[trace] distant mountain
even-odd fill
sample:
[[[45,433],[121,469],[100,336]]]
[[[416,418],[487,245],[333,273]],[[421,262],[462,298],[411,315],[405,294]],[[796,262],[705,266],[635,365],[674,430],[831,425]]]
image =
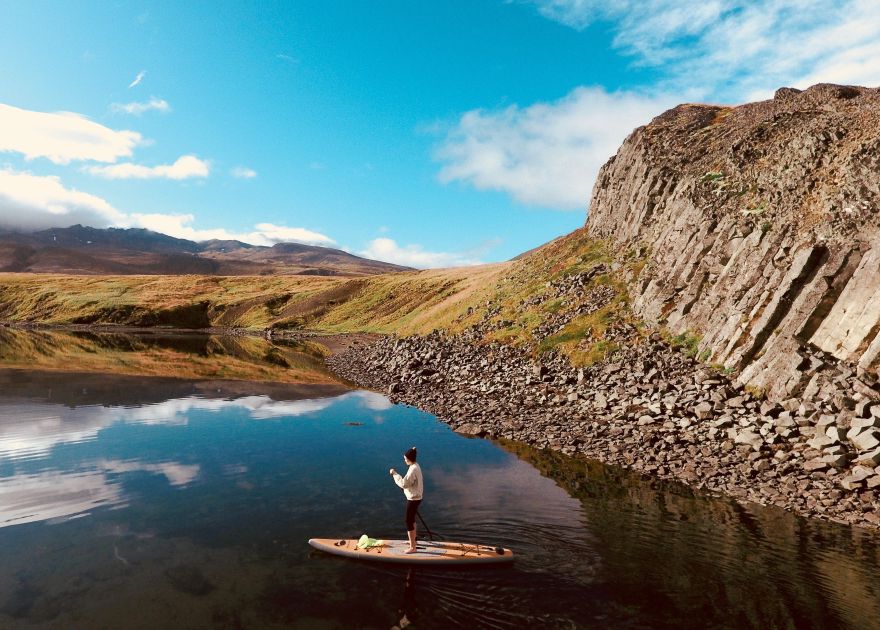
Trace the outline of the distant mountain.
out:
[[[405,270],[409,268],[359,257],[336,249],[292,243],[280,243],[270,247],[253,245],[233,240],[214,240],[199,242],[177,238],[145,229],[99,228],[75,225],[67,228],[55,228],[32,233],[23,233],[0,230],[0,271],[97,275],[110,274],[128,275],[143,274],[171,275],[190,274],[219,275],[301,275],[361,276]]]

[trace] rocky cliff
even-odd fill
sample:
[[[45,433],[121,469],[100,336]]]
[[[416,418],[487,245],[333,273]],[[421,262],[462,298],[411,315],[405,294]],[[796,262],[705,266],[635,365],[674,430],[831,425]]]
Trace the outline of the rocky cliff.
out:
[[[682,104],[632,133],[618,152],[601,170],[594,189],[586,227],[591,236],[609,239],[621,254],[634,249],[647,252],[648,264],[630,278],[632,305],[637,314],[676,333],[690,332],[700,336],[701,358],[739,371],[739,381],[767,391],[773,398],[814,397],[828,391],[837,360],[856,365],[858,376],[873,385],[880,361],[880,90],[823,84],[801,91],[783,87],[772,100],[735,107]]]

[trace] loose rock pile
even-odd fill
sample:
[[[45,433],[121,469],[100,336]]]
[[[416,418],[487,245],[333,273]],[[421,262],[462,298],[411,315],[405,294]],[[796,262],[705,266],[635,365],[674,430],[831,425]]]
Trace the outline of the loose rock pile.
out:
[[[612,302],[618,293],[612,287],[605,285],[598,285],[590,290],[584,297],[575,300],[562,302],[561,307],[565,310],[552,314],[543,322],[532,331],[533,337],[539,340],[552,335],[560,331],[569,323],[577,317],[590,314],[599,310]]]
[[[825,371],[825,382],[815,384],[812,399],[793,398],[777,402],[764,401],[736,386],[726,375],[699,363],[661,340],[659,335],[627,347],[603,363],[575,370],[565,358],[551,353],[536,361],[525,351],[504,344],[478,344],[478,329],[454,337],[441,333],[403,339],[385,338],[371,345],[356,346],[328,361],[339,374],[364,386],[388,392],[392,400],[417,406],[434,414],[463,434],[511,439],[573,455],[581,455],[732,496],[740,500],[781,506],[806,515],[869,526],[880,526],[880,501],[875,490],[880,484],[880,390],[877,383],[844,367]]]

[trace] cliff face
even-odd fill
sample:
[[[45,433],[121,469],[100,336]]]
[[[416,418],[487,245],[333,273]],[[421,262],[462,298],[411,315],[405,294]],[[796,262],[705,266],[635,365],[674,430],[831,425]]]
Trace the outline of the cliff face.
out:
[[[601,171],[595,185],[586,227],[591,236],[610,239],[620,253],[642,248],[649,261],[637,276],[630,278],[632,305],[638,314],[677,333],[689,331],[699,335],[704,359],[740,370],[740,381],[762,388],[775,397],[820,395],[834,376],[829,366],[839,361],[854,364],[862,381],[875,385],[880,357],[880,90],[820,84],[802,92],[783,87],[772,100],[730,108],[705,105],[681,105],[634,132]]]

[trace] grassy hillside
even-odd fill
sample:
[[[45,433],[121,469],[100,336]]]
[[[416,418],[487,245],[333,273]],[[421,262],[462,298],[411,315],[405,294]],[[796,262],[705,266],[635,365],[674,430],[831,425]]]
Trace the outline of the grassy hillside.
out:
[[[580,229],[510,262],[463,268],[394,273],[355,279],[293,276],[225,277],[193,276],[85,276],[0,274],[0,321],[58,324],[108,324],[204,328],[209,326],[285,330],[306,329],[327,332],[362,332],[422,334],[441,328],[457,333],[476,325],[481,338],[529,346],[541,351],[559,348],[580,363],[593,361],[613,347],[602,342],[607,328],[615,323],[629,320],[624,278],[627,271],[635,271],[643,262],[633,256],[612,255],[604,241],[589,240]],[[569,278],[593,272],[594,276],[576,291],[557,295]],[[593,294],[602,294],[601,307],[590,309],[583,301]],[[612,257],[618,260],[612,273]]]

